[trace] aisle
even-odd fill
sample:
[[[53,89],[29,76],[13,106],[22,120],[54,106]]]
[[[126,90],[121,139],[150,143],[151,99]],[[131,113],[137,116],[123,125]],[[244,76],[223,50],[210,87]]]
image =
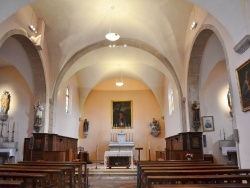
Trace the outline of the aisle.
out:
[[[98,164],[96,165],[95,163],[93,164],[88,165],[89,171],[89,182],[90,188],[136,188],[136,178],[137,180],[136,173],[136,169],[116,168],[108,169],[104,169],[103,164]]]

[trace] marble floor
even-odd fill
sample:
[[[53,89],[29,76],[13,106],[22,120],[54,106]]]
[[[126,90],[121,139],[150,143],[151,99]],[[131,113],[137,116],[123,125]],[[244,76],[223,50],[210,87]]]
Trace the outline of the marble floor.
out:
[[[136,174],[136,169],[116,168],[108,169],[104,169],[103,164],[90,164],[89,166],[88,164],[89,172],[89,179],[88,177],[89,183],[89,187],[92,188],[136,188],[137,177]]]

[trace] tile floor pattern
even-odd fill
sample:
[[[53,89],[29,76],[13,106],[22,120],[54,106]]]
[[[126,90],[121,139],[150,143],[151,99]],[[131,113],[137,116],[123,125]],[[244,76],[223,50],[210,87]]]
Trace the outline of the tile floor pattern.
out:
[[[123,169],[125,168],[119,169],[105,169],[103,168],[103,164],[98,164],[98,166],[95,165],[97,164],[90,164],[92,165],[88,165],[89,171],[89,187],[92,188],[136,188],[137,182],[136,169]]]

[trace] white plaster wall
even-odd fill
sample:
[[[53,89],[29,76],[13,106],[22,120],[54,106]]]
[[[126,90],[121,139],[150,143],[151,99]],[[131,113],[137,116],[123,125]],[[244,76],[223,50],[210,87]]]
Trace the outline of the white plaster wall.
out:
[[[80,117],[79,112],[80,112],[79,105],[79,96],[78,89],[77,80],[75,76],[73,76],[66,84],[61,87],[59,91],[57,97],[56,108],[55,115],[56,113],[55,124],[54,133],[57,134],[70,137],[77,138],[79,137],[79,127],[80,123],[79,118]],[[69,109],[69,113],[66,113],[65,109],[66,91],[67,85],[69,88],[69,98],[70,104]]]
[[[174,113],[171,115],[169,115],[169,102],[168,98],[169,90],[168,90],[170,82],[169,81],[166,77],[165,79],[164,86],[164,113],[165,131],[166,135],[164,136],[167,137],[172,136],[184,131],[182,129],[182,124],[180,114],[179,96],[176,88],[174,84],[172,82],[171,84],[172,90],[173,88],[174,100]]]
[[[17,160],[23,160],[23,148],[24,138],[32,136],[34,119],[34,94],[33,96],[34,88],[34,83],[33,76],[29,60],[26,53],[21,45],[13,38],[8,38],[5,42],[0,49],[0,61],[4,62],[4,66],[0,67],[0,93],[2,94],[3,90],[9,91],[11,95],[11,100],[8,120],[11,125],[15,122],[16,129],[15,132],[15,139],[18,143],[18,153]]]
[[[215,162],[227,164],[227,158],[221,155],[221,151],[219,148],[219,140],[224,138],[223,132],[225,132],[225,139],[232,139],[233,128],[232,127],[232,119],[229,114],[229,108],[227,104],[227,92],[229,87],[229,83],[227,70],[226,63],[224,59],[224,55],[222,47],[218,39],[215,35],[212,35],[208,41],[203,56],[200,73],[200,101],[201,105],[200,108],[201,112],[201,116],[213,116],[214,122],[215,130],[211,132],[205,132],[202,134],[206,135],[207,147],[204,147],[204,154],[213,154]]]
[[[34,82],[32,70],[30,66],[28,57],[25,51],[19,42],[15,39],[11,37],[9,37],[1,47],[0,50],[0,59],[1,59],[11,66],[14,66],[23,76],[26,81],[30,87],[32,91],[33,94],[34,92]]]
[[[12,66],[0,67],[0,95],[5,90],[9,91],[10,95],[11,95],[10,108],[8,113],[9,117],[7,121],[10,127],[9,140],[11,140],[12,136],[12,128],[14,122],[15,124],[14,142],[18,142],[18,150],[16,160],[17,161],[23,160],[23,150],[24,138],[31,137],[32,135],[34,119],[34,97],[31,90],[29,86],[24,78],[17,69]],[[3,132],[4,137],[8,136],[7,135],[7,127],[4,125]]]

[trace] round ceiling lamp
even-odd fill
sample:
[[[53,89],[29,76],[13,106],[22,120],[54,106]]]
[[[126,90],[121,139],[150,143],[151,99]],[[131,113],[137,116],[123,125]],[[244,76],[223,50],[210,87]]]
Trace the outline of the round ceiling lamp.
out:
[[[119,39],[120,37],[120,35],[114,32],[112,32],[112,28],[114,23],[114,8],[116,7],[112,6],[111,9],[112,13],[111,11],[111,26],[108,34],[105,35],[107,36],[105,36],[107,40],[111,41],[115,41]]]
[[[123,86],[123,82],[122,81],[118,81],[117,83],[116,81],[116,86],[120,87]]]
[[[119,39],[121,37],[116,33],[109,33],[107,34],[106,35],[106,39],[107,39],[111,41],[115,41]]]

